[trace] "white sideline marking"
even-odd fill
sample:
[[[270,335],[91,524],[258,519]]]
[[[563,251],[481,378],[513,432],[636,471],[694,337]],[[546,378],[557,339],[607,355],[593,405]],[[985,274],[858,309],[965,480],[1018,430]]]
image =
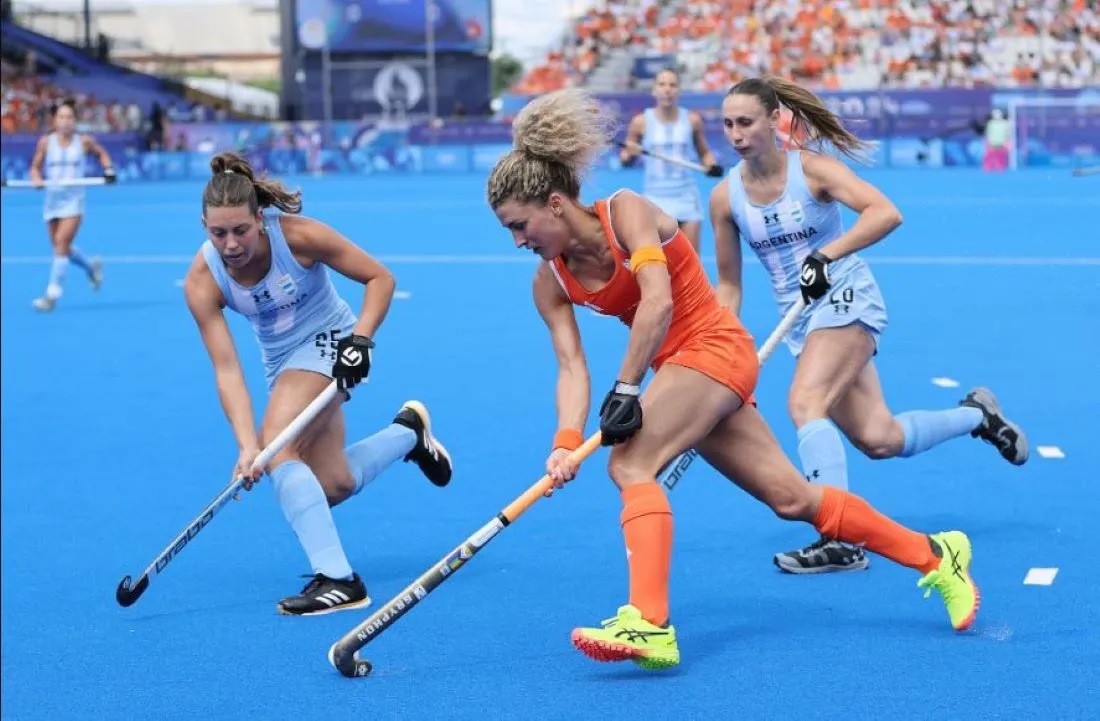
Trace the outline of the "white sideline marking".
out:
[[[1066,457],[1064,452],[1058,446],[1038,446],[1037,449],[1038,453],[1044,458],[1058,459],[1062,459]]]
[[[1048,586],[1052,585],[1059,570],[1058,568],[1031,568],[1028,572],[1023,581],[1024,585],[1035,585]]]
[[[482,214],[491,214],[483,200],[483,192],[469,198],[435,198],[427,207],[423,201],[406,197],[374,197],[370,199],[344,200],[317,198],[308,201],[309,210],[323,209],[328,210],[351,209],[366,213],[374,211],[387,212],[410,210],[421,212],[434,212],[458,209],[469,209]],[[899,194],[893,197],[899,207],[919,206],[926,207],[1015,207],[1021,202],[1017,196],[908,196]],[[190,200],[142,202],[141,198],[125,204],[107,196],[113,189],[96,190],[96,210],[110,211],[162,213],[173,211],[193,212],[198,204]],[[1027,202],[1036,207],[1062,207],[1079,209],[1100,206],[1100,202],[1086,198],[1058,196],[1028,196]],[[22,194],[30,201],[33,197],[31,189],[6,188],[3,195],[11,199],[11,194]],[[132,182],[125,185],[130,188],[153,187],[148,184]],[[10,201],[18,209],[28,206]],[[390,182],[397,179],[391,176],[381,182]],[[405,176],[415,182],[413,176]]]
[[[959,386],[959,382],[953,379],[945,377],[935,377],[931,379],[932,384],[944,388],[955,388]]]
[[[883,256],[866,258],[872,266],[898,265],[903,266],[982,266],[989,267],[1012,266],[1100,266],[1100,257],[978,257],[956,256],[900,257]],[[435,254],[381,255],[377,256],[380,262],[394,264],[514,264],[532,265],[538,262],[538,257],[525,253],[512,254],[470,255]],[[124,255],[102,257],[105,264],[132,264],[143,265],[166,264],[187,264],[193,261],[194,255],[167,255]],[[44,265],[52,262],[52,256],[42,255],[38,256],[3,256],[0,261],[4,265]],[[744,258],[744,264],[759,265],[759,260],[754,257]],[[713,263],[716,259],[712,256],[702,256],[703,263]]]

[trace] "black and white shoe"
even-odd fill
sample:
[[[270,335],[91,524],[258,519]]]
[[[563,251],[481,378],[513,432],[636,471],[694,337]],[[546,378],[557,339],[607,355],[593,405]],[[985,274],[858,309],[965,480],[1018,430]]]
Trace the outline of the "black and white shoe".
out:
[[[869,568],[870,563],[862,547],[850,545],[822,536],[818,541],[804,548],[774,555],[773,562],[781,571],[793,574],[812,574],[834,572],[863,570]]]
[[[354,574],[351,580],[333,579],[319,573],[312,577],[311,581],[305,586],[300,594],[282,599],[277,605],[278,613],[285,615],[319,615],[352,609],[363,608],[371,603],[365,586],[358,574]]]
[[[1015,465],[1022,465],[1028,460],[1029,452],[1027,437],[1019,426],[1006,418],[994,394],[989,389],[980,387],[972,390],[958,405],[976,408],[983,413],[983,422],[971,433],[971,437],[980,438],[997,448],[1003,458]]]
[[[412,400],[403,405],[393,422],[411,429],[416,433],[416,443],[412,450],[404,458],[405,462],[414,461],[430,482],[439,487],[447,486],[452,476],[453,467],[451,459],[445,447],[432,435],[430,416],[426,407],[418,401]]]

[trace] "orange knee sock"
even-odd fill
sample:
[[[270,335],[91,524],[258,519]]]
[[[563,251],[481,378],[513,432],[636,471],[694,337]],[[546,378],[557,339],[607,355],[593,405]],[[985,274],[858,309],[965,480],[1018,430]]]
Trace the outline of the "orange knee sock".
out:
[[[657,625],[665,624],[669,615],[668,587],[673,533],[673,516],[667,498],[657,482],[648,482],[625,487],[621,492],[624,506],[621,515],[621,522],[627,547],[630,583],[630,604],[638,608],[645,619]]]
[[[822,500],[813,525],[824,535],[846,543],[859,544],[876,553],[905,566],[927,573],[939,566],[940,559],[936,556],[926,535],[910,530],[878,512],[859,496],[830,486],[824,486]]]

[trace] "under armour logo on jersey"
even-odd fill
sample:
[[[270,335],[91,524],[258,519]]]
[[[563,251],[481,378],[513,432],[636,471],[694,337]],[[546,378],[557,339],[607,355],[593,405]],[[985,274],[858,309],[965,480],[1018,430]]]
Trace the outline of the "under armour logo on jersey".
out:
[[[766,214],[763,215],[764,221],[766,226],[775,224],[779,222],[779,213],[777,212],[770,215]]]
[[[341,353],[341,360],[345,366],[355,367],[361,364],[363,360],[363,353],[354,347],[347,347]]]
[[[271,301],[272,299],[270,292],[266,289],[259,292],[252,293],[252,298],[256,304],[260,304],[266,301]]]

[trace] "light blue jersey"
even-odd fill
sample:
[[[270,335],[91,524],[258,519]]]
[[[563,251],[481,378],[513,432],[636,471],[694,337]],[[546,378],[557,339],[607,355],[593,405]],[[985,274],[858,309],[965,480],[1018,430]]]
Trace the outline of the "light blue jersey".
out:
[[[86,172],[86,156],[82,136],[74,134],[67,147],[62,147],[56,133],[52,133],[47,136],[47,146],[45,155],[43,176],[47,183],[51,181],[80,179],[84,177]],[[86,191],[84,187],[71,186],[69,187],[47,187],[45,191],[44,217],[46,221],[62,218],[83,216]]]
[[[247,318],[253,327],[261,351],[269,389],[281,372],[291,369],[311,370],[330,377],[337,340],[351,333],[357,319],[348,305],[337,293],[325,265],[318,262],[308,269],[300,265],[293,255],[285,238],[278,213],[264,212],[264,231],[271,247],[271,266],[265,278],[253,287],[247,289],[232,278],[217,250],[208,239],[202,246],[203,257],[229,308]]]
[[[646,157],[644,167],[644,195],[679,222],[697,222],[702,220],[702,204],[700,194],[691,170],[651,157]],[[678,107],[676,120],[668,124],[661,120],[655,109],[651,108],[644,111],[645,127],[641,142],[642,148],[670,157],[692,161],[697,160],[689,111]]]
[[[747,197],[742,180],[740,163],[728,173],[728,189],[731,212],[741,239],[754,251],[770,278],[781,316],[801,298],[799,278],[802,264],[809,254],[833,241],[845,232],[840,205],[835,202],[822,203],[814,197],[805,178],[800,151],[788,151],[787,183],[783,194],[774,202],[764,206],[753,203]],[[866,326],[876,340],[888,323],[881,294],[867,264],[854,253],[829,264],[831,283],[830,292],[810,306],[786,338],[794,355],[800,354],[806,335],[819,328],[840,327],[858,322]]]

